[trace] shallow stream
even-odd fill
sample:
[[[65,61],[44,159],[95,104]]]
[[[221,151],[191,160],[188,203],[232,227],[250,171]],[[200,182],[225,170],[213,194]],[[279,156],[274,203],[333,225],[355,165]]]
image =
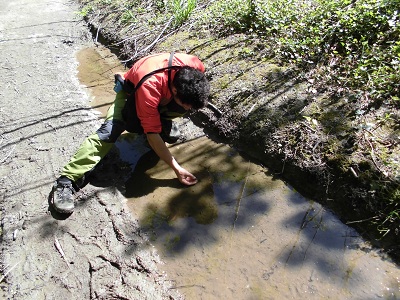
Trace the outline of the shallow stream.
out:
[[[345,225],[333,214],[311,200],[304,198],[288,185],[268,172],[266,168],[253,163],[228,146],[215,142],[198,133],[185,143],[169,146],[179,163],[198,177],[199,183],[191,187],[185,187],[180,184],[171,170],[144,146],[143,138],[133,139],[131,135],[122,136],[116,145],[120,152],[120,158],[132,166],[132,175],[127,179],[125,194],[131,212],[138,219],[143,230],[150,235],[152,244],[157,250],[165,264],[160,267],[178,290],[189,299],[400,299],[400,270],[396,265],[383,257],[367,243],[351,228]],[[113,99],[113,72],[124,71],[118,61],[108,50],[100,47],[82,50],[78,55],[79,65],[79,76],[81,83],[90,88],[94,107],[101,109],[102,116]],[[184,123],[190,129],[192,125]]]

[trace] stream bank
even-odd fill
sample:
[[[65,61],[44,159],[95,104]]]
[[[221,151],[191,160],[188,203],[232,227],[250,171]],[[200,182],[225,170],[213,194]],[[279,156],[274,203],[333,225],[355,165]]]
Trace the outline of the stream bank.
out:
[[[338,215],[343,222],[352,226],[374,245],[399,262],[400,257],[399,232],[399,221],[396,217],[400,195],[398,176],[400,151],[399,146],[398,111],[392,112],[389,107],[368,110],[349,96],[333,93],[329,87],[317,88],[318,84],[308,77],[308,71],[294,69],[268,59],[268,48],[254,35],[238,34],[227,36],[217,36],[192,24],[189,29],[182,27],[163,37],[156,43],[140,33],[146,26],[139,25],[152,17],[152,11],[142,12],[137,16],[138,26],[128,28],[117,18],[118,14],[109,11],[110,7],[91,1],[78,1],[84,4],[90,3],[92,9],[85,16],[96,42],[100,41],[113,51],[128,67],[141,56],[156,52],[182,51],[198,56],[206,65],[206,74],[212,85],[211,101],[224,113],[219,118],[211,111],[205,110],[192,114],[191,118],[195,124],[203,128],[208,135],[216,140],[229,144],[269,168],[274,175],[286,181],[305,196],[318,201]],[[382,118],[390,113],[393,117],[388,123],[371,125],[372,120]],[[392,145],[390,149],[382,148],[382,144]],[[143,51],[136,58],[136,51]],[[387,163],[378,157],[386,157]]]
[[[188,117],[175,120],[182,133],[181,142],[168,146],[173,156],[194,174],[199,181],[196,185],[184,187],[175,180],[173,171],[154,154],[146,144],[144,137],[129,133],[122,134],[112,151],[99,165],[88,179],[91,185],[106,187],[113,186],[127,199],[127,205],[133,216],[138,222],[142,232],[149,236],[163,264],[157,265],[186,299],[279,299],[283,298],[308,299],[343,299],[376,298],[395,299],[400,297],[399,283],[400,271],[397,266],[374,249],[353,229],[345,225],[333,214],[311,199],[304,198],[289,185],[281,181],[266,168],[241,155],[232,147],[209,139],[202,129],[195,126]],[[91,103],[94,108],[102,110],[110,105],[110,92],[114,86],[113,75],[120,61],[106,48],[99,46],[84,49],[78,53],[79,65],[78,77],[94,97]]]

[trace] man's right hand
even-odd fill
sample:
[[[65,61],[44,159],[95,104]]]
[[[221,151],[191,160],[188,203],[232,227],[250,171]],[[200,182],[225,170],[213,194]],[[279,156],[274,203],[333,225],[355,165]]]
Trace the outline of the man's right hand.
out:
[[[197,183],[198,181],[196,177],[185,169],[184,168],[180,168],[180,169],[175,171],[176,174],[180,182],[186,185],[193,185]]]
[[[147,138],[149,143],[152,148],[160,158],[168,164],[174,171],[180,182],[186,185],[193,185],[197,183],[197,178],[192,174],[185,169],[181,167],[172,155],[162,139],[159,134],[155,133],[148,133]]]

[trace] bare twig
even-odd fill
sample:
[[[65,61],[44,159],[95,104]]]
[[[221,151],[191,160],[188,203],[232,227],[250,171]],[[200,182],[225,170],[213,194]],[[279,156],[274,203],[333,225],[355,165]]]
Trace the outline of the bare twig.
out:
[[[352,173],[354,176],[354,177],[358,178],[358,174],[356,172],[353,167],[351,167],[349,168]]]
[[[30,143],[29,146],[30,146],[34,149],[38,151],[48,151],[51,149],[49,148],[38,146],[31,145],[34,143]]]
[[[160,39],[173,20],[174,18],[174,16],[172,16],[168,21],[167,23],[161,31],[160,33],[151,44],[141,50],[137,52],[130,58],[127,60],[121,62],[126,63],[136,58],[139,54],[144,53],[153,47]]]
[[[246,115],[247,116],[251,115],[250,114],[253,110],[257,103],[254,103],[249,110]]]
[[[68,267],[70,267],[65,255],[65,254],[61,246],[61,245],[56,237],[55,236],[55,240],[54,244],[57,250],[60,254],[66,263],[67,263]]]
[[[218,115],[218,116],[222,116],[222,114],[223,114],[221,110],[220,110],[213,104],[209,102],[208,101],[207,108],[208,108]]]
[[[250,167],[250,162],[249,160],[247,167],[246,176],[244,182],[240,191],[239,198],[238,196],[235,212],[235,217],[234,219],[231,233],[233,233],[233,231],[235,228],[236,222],[239,216],[239,212],[241,204],[244,194],[245,188],[247,188],[247,184],[249,175]]]
[[[370,134],[375,138],[375,142],[376,141],[383,145],[387,147],[389,147],[393,145],[393,143],[386,141],[385,141],[380,137],[376,135],[373,131],[366,129],[363,130]],[[375,130],[379,127],[374,128],[376,129],[372,129]]]
[[[318,132],[313,128],[309,126],[309,125],[304,122],[300,122],[301,125],[303,125],[315,133]]]
[[[96,33],[95,43],[99,42],[98,41],[98,37],[101,29],[101,27],[99,26]]]
[[[366,219],[353,221],[346,222],[346,225],[357,223],[361,223],[364,222],[369,221],[376,218],[376,216],[372,217]]]
[[[375,155],[374,148],[372,144],[367,138],[368,137],[364,137],[366,141],[369,145],[371,149],[371,150],[370,154],[373,162],[375,166],[378,170],[379,171],[385,176],[388,176],[388,174],[383,170],[379,167],[376,161]]]
[[[123,44],[125,42],[139,38],[139,37],[144,36],[150,33],[150,31],[148,31],[143,33],[130,37],[126,38],[118,42],[113,44],[113,45],[117,46]]]

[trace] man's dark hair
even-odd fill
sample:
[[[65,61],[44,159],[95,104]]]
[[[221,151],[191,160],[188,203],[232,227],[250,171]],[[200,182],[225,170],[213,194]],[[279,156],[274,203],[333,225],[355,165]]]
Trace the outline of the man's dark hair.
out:
[[[209,83],[204,74],[200,71],[192,67],[184,66],[176,72],[175,76],[173,80],[173,84],[177,91],[177,96],[182,103],[191,105],[193,109],[199,109],[204,107],[207,105],[210,88]]]

